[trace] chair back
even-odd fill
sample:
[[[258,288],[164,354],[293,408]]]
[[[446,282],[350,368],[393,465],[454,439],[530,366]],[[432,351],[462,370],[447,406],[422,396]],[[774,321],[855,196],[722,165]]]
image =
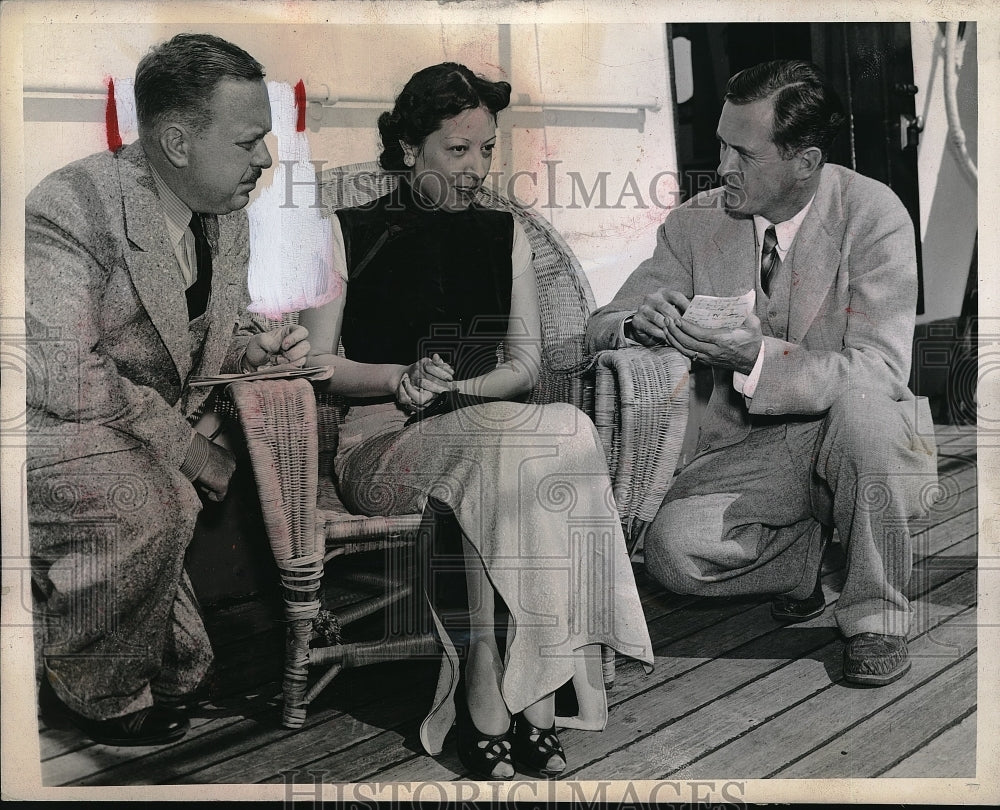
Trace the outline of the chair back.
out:
[[[516,204],[496,192],[484,187],[477,196],[477,202],[485,207],[510,212],[523,228],[531,246],[538,291],[542,331],[541,364],[539,379],[529,400],[536,403],[566,402],[573,404],[590,413],[592,406],[592,385],[587,385],[585,372],[589,362],[584,343],[586,322],[595,304],[591,289],[578,261],[556,230],[543,218],[532,210]],[[367,162],[326,170],[318,175],[319,195],[325,217],[339,209],[362,205],[390,192],[398,183],[397,175],[383,171],[376,162]]]

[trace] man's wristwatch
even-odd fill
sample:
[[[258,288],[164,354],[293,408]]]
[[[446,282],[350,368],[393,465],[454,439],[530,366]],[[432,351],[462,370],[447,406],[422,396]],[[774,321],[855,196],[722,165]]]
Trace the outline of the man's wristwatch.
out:
[[[623,334],[626,339],[631,340],[635,342],[639,342],[635,334],[633,327],[633,323],[634,315],[629,315],[623,322]]]

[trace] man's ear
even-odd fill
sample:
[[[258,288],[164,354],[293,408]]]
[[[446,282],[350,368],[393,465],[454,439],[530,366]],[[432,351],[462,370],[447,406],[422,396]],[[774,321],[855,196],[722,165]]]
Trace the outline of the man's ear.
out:
[[[807,179],[813,175],[821,166],[823,162],[823,155],[821,150],[817,147],[808,147],[797,155],[796,159],[797,163],[797,171],[798,179],[803,180]]]
[[[159,135],[159,143],[164,155],[175,168],[187,167],[189,160],[189,152],[190,142],[188,130],[182,124],[168,123],[161,128]]]

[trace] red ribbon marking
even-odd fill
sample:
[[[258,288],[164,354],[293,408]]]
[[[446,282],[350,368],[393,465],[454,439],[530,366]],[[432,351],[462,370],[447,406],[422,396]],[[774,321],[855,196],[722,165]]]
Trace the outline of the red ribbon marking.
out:
[[[108,92],[105,115],[106,121],[106,132],[108,148],[113,153],[118,151],[123,145],[119,130],[118,120],[113,79],[108,78]]]
[[[295,104],[297,112],[296,132],[304,132],[306,127],[306,93],[303,80],[300,79],[294,88],[295,96]]]

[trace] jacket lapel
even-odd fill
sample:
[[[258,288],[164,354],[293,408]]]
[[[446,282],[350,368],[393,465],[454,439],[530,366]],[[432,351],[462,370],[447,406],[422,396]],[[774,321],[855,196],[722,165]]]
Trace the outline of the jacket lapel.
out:
[[[725,213],[722,222],[713,234],[712,239],[716,252],[711,262],[708,277],[714,296],[734,296],[741,295],[756,288],[756,259],[754,253],[754,228],[752,218],[738,218]]]
[[[233,333],[246,283],[246,265],[237,243],[237,214],[218,217],[219,229],[218,247],[213,256],[213,275],[211,296],[206,314],[208,325],[200,361],[195,373],[216,374],[224,361]]]
[[[124,148],[118,159],[119,174],[124,210],[125,232],[132,249],[125,257],[132,282],[152,323],[159,333],[183,382],[190,369],[190,356],[186,300],[178,272],[176,257],[167,239],[165,222],[146,159],[138,141]]]
[[[787,262],[792,271],[788,338],[791,342],[801,343],[824,301],[837,275],[841,256],[838,239],[832,235],[842,232],[843,213],[840,201],[839,178],[825,166],[816,197],[797,234]]]

